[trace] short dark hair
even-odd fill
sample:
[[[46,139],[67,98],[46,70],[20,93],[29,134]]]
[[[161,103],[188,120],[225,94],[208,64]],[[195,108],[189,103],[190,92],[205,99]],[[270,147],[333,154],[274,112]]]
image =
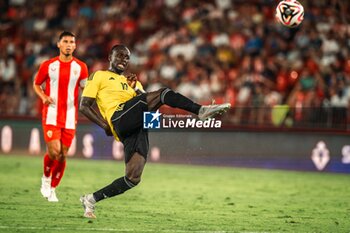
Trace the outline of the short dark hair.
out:
[[[114,52],[112,51],[116,51],[120,49],[125,49],[130,51],[126,45],[121,44],[117,44],[113,46],[110,51],[110,55]]]
[[[59,42],[64,36],[68,36],[75,37],[75,35],[71,32],[67,31],[63,31],[59,36]]]

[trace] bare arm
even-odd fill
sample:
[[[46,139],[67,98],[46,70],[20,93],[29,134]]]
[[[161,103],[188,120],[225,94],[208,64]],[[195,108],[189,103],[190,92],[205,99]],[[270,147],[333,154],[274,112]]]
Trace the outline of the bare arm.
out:
[[[113,136],[111,129],[107,121],[102,117],[100,113],[96,111],[93,107],[93,105],[95,102],[95,98],[86,97],[82,97],[79,108],[80,112],[84,114],[87,118],[99,126],[104,129],[108,137],[109,136]]]
[[[46,95],[42,89],[41,86],[34,83],[33,84],[33,88],[35,92],[41,99],[44,105],[48,105],[54,103],[53,99],[49,96]]]

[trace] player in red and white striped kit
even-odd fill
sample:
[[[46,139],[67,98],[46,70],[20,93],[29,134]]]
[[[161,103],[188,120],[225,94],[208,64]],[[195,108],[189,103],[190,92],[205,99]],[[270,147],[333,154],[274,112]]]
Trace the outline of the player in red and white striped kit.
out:
[[[73,33],[65,31],[60,34],[57,46],[60,52],[59,56],[53,58],[42,63],[36,76],[33,85],[35,92],[41,99],[43,103],[42,120],[42,124],[45,141],[47,145],[47,151],[44,157],[44,173],[42,179],[41,194],[51,202],[58,202],[55,190],[63,176],[66,165],[66,156],[75,134],[78,112],[78,101],[79,87],[83,88],[88,76],[88,70],[86,64],[72,56],[76,47],[75,36]],[[44,88],[40,87],[44,84]]]

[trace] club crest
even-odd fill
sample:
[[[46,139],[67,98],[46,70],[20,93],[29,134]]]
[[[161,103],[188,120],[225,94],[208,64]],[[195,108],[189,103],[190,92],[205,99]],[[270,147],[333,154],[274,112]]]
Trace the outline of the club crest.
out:
[[[46,131],[48,132],[46,133],[49,138],[51,138],[53,134],[52,130],[48,130],[50,131]]]

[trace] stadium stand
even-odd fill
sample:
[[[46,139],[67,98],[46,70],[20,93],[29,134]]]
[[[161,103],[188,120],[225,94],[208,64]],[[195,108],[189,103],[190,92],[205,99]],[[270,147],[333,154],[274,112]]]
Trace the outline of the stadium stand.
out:
[[[149,92],[161,86],[168,86],[203,104],[209,103],[213,98],[217,103],[230,102],[233,107],[231,113],[224,119],[227,124],[238,125],[289,125],[305,127],[346,129],[349,125],[350,73],[350,28],[349,21],[350,2],[325,0],[315,1],[300,1],[305,7],[305,19],[301,26],[295,29],[290,29],[277,24],[274,18],[275,1],[271,0],[232,1],[228,0],[214,0],[198,1],[194,0],[118,1],[101,1],[83,0],[67,1],[53,0],[49,1],[10,0],[0,2],[0,116],[38,116],[39,104],[32,89],[32,81],[39,64],[45,59],[56,54],[56,43],[54,39],[63,29],[75,32],[79,45],[75,55],[87,63],[90,72],[107,67],[106,63],[109,49],[114,43],[123,43],[132,49],[131,71],[137,73],[140,80]]]

